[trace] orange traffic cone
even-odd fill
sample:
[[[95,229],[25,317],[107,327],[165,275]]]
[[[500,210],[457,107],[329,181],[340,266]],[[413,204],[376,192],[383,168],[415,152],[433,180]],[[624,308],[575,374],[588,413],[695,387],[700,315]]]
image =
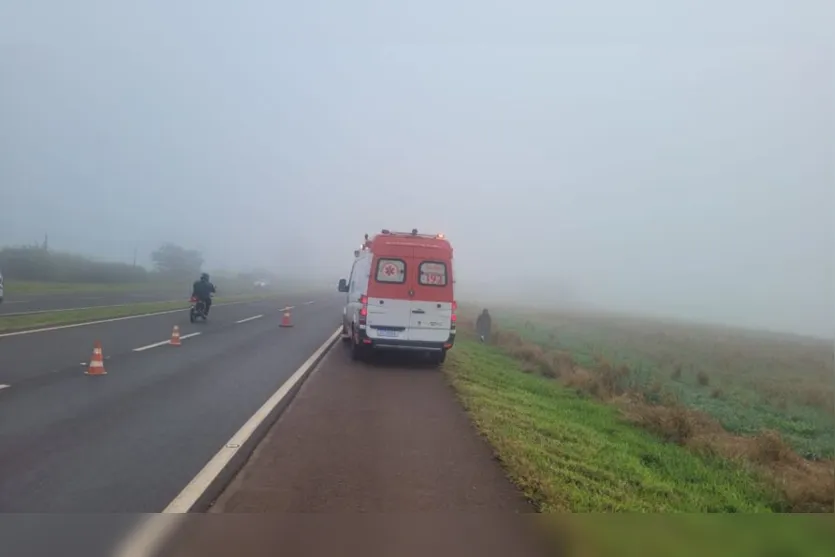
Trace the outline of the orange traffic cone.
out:
[[[172,335],[169,344],[173,346],[181,346],[179,327],[176,324],[173,328]]]
[[[289,309],[284,312],[280,326],[283,327],[292,327],[290,310]]]
[[[91,375],[103,375],[107,373],[104,367],[102,350],[100,341],[96,341],[94,347],[93,353],[87,370],[84,374]]]

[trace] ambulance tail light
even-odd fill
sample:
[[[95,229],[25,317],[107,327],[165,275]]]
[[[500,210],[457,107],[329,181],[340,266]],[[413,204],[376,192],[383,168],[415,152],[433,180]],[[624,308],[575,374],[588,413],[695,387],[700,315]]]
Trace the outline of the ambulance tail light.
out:
[[[452,304],[451,325],[451,329],[455,331],[457,320],[457,302],[453,300]]]
[[[359,313],[359,325],[365,325],[367,320],[368,310],[368,296],[362,295],[360,298],[361,307]]]

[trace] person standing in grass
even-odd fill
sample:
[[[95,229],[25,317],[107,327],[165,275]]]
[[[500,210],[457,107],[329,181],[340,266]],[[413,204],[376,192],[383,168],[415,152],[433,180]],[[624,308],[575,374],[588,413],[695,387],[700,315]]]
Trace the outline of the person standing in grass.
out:
[[[490,340],[491,330],[491,317],[487,309],[485,308],[476,320],[476,331],[481,341],[487,344]]]

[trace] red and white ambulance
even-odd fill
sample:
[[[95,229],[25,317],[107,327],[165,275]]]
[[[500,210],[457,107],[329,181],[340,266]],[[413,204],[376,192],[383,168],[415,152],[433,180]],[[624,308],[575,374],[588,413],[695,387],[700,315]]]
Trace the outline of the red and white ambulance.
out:
[[[432,235],[420,234],[415,229],[408,233],[383,230],[371,239],[367,235],[360,249],[354,252],[355,258],[349,279],[340,279],[338,290],[346,295],[343,317],[343,341],[350,342],[352,358],[363,359],[374,350],[399,350],[428,353],[433,362],[439,364],[444,361],[447,352],[454,344],[456,329],[456,304],[454,296],[453,250],[443,234]]]

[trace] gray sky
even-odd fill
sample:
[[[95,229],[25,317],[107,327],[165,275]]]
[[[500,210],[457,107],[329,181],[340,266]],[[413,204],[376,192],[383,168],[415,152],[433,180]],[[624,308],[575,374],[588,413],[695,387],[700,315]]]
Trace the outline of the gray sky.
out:
[[[32,242],[48,231],[52,247],[130,261],[135,246],[143,257],[165,239],[204,250],[209,266],[267,265],[335,280],[348,273],[352,251],[364,233],[386,228],[444,231],[454,243],[461,292],[501,291],[746,325],[830,335],[833,330],[835,51],[830,37],[835,3],[825,0],[630,1],[539,2],[293,2],[0,0],[0,244]]]

